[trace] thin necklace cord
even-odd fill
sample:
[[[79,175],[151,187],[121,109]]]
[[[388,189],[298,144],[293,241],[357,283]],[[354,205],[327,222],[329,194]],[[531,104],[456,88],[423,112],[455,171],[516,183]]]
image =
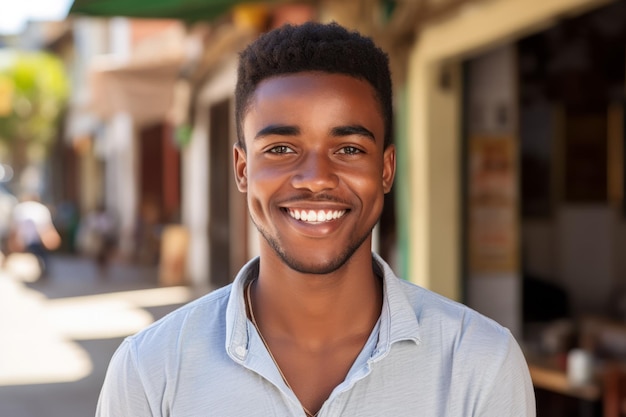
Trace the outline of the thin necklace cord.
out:
[[[269,354],[284,382],[289,389],[293,391],[287,379],[271,351],[268,344],[265,339],[261,332],[259,327],[256,321],[252,304],[251,291],[252,285],[256,279],[253,279],[247,286],[246,291],[247,305],[251,321],[257,332],[261,340]],[[301,404],[302,407],[307,417],[316,417],[319,412],[313,413]]]

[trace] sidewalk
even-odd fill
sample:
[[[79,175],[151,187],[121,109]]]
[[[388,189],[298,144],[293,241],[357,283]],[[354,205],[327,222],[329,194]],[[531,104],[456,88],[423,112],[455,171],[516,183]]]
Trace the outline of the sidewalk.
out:
[[[132,265],[113,264],[105,277],[101,276],[89,259],[59,255],[51,257],[48,276],[33,283],[25,283],[5,271],[0,272],[0,417],[88,417],[94,415],[96,403],[109,360],[124,337],[135,332],[200,294],[186,287],[157,287],[157,268]]]

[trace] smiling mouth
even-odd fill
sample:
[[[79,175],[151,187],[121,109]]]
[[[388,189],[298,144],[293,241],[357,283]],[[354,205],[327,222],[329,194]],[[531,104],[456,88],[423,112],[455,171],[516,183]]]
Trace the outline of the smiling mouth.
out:
[[[293,209],[290,208],[286,210],[291,217],[297,220],[305,222],[314,223],[319,223],[332,221],[341,218],[348,210],[315,210]]]

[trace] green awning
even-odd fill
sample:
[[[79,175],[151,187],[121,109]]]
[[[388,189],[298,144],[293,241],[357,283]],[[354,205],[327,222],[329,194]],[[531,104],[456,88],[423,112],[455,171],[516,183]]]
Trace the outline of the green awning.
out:
[[[179,19],[192,22],[202,20],[209,20],[227,12],[232,7],[241,3],[251,3],[255,1],[229,0],[74,0],[69,12],[69,14],[108,17],[119,16],[123,17]]]

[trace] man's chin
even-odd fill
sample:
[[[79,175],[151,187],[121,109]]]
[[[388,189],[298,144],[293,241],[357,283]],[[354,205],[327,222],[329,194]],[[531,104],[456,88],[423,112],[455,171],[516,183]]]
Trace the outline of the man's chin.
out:
[[[293,251],[289,251],[287,246],[280,243],[262,229],[257,226],[258,231],[275,253],[282,261],[286,265],[291,269],[302,274],[321,275],[331,274],[347,264],[356,251],[366,242],[371,233],[365,234],[358,239],[351,242],[345,246],[343,250],[330,253],[323,253],[327,251],[312,249],[311,254],[296,253]]]
[[[277,242],[272,239],[266,239],[266,240],[283,263],[291,269],[299,273],[315,275],[321,275],[330,274],[336,271],[346,264],[354,252],[351,247],[341,253],[329,253],[325,254],[318,252],[313,255],[306,255],[288,250]]]
[[[338,270],[345,264],[347,260],[342,259],[324,262],[299,262],[286,256],[281,253],[281,257],[284,263],[290,268],[295,271],[303,274],[318,275],[325,275],[330,274]]]
[[[328,253],[324,254],[319,252],[313,255],[308,255],[300,256],[285,250],[277,245],[270,243],[275,252],[281,259],[283,263],[293,270],[302,274],[321,275],[327,275],[335,272],[347,264],[356,251],[363,243],[363,239],[348,246],[341,252]]]

